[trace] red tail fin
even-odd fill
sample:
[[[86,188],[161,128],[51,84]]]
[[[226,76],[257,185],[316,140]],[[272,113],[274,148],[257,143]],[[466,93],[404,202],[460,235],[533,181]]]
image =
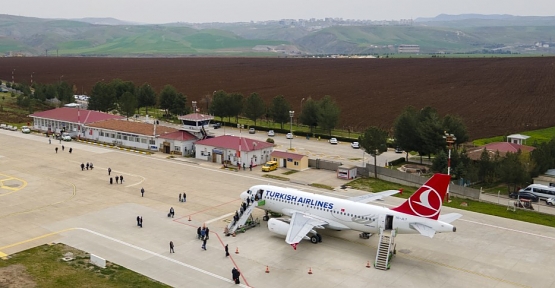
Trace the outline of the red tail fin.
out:
[[[390,210],[392,210],[411,215],[437,220],[441,210],[443,200],[445,197],[450,180],[450,176],[445,174],[434,174],[431,178],[414,193],[409,199],[399,206]]]

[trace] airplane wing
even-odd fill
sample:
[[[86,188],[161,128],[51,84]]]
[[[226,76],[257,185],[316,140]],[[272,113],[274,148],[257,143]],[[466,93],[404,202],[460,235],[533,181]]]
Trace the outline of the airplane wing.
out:
[[[426,236],[432,238],[435,234],[436,231],[430,227],[420,223],[412,223],[411,222],[410,227],[418,231],[421,235]]]
[[[289,244],[294,245],[300,242],[306,235],[309,232],[316,226],[320,226],[328,224],[328,223],[322,220],[315,218],[303,213],[299,212],[294,212],[291,219],[288,232],[286,238],[286,242]]]
[[[348,198],[346,199],[355,202],[364,203],[368,203],[377,200],[381,200],[386,197],[399,193],[402,190],[386,190],[386,191],[374,193],[371,193],[359,196]]]
[[[450,223],[462,217],[462,215],[458,213],[448,213],[450,214],[441,215],[439,216],[439,220],[447,223]]]

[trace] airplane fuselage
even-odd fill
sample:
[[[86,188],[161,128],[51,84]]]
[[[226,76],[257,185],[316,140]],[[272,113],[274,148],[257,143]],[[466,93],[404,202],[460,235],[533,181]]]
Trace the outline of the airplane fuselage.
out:
[[[355,202],[349,200],[301,191],[296,189],[279,187],[268,185],[257,185],[250,189],[251,193],[256,193],[262,189],[260,200],[264,200],[264,205],[257,207],[264,210],[285,215],[290,216],[295,212],[301,212],[316,218],[324,220],[327,222],[326,228],[337,230],[346,230],[350,229],[362,232],[371,233],[379,233],[381,228],[385,230],[397,230],[397,234],[418,234],[420,232],[410,226],[415,224],[424,225],[432,229],[437,233],[446,232],[454,232],[454,226],[448,223],[440,221],[406,214],[375,205]]]

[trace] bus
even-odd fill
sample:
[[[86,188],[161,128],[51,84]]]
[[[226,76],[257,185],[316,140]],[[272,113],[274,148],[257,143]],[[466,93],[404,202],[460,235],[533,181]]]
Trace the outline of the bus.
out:
[[[539,184],[532,184],[527,187],[523,189],[519,190],[519,192],[522,191],[530,192],[544,200],[548,198],[555,198],[555,187],[552,187]]]

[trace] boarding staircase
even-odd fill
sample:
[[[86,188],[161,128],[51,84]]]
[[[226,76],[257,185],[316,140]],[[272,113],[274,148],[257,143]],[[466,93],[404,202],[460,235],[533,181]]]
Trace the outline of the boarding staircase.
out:
[[[202,138],[203,139],[209,138],[208,137],[206,130],[205,131],[204,126],[201,126],[201,130]]]
[[[374,268],[382,270],[388,270],[390,267],[390,261],[394,253],[395,247],[394,240],[396,232],[395,230],[386,230],[380,229],[380,237]]]
[[[231,221],[227,228],[227,233],[229,234],[233,234],[239,228],[245,224],[251,215],[256,205],[257,206],[258,206],[258,202],[253,202],[255,203],[251,203],[251,205],[247,206],[247,208],[240,216],[237,222],[235,222]]]

